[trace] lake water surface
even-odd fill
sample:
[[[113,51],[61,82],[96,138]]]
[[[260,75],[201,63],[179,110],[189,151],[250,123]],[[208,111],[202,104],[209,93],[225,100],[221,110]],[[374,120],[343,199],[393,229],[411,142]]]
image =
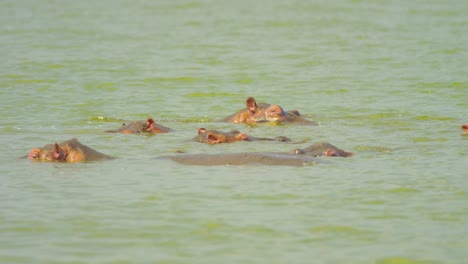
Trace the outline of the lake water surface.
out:
[[[0,263],[376,263],[381,264],[468,263],[468,137],[461,137],[461,124],[468,123],[468,1],[393,1],[348,0],[330,1],[215,1],[211,0],[189,1],[67,1],[23,0],[19,1],[0,1],[0,162]],[[326,141],[356,154],[353,158],[323,158],[330,163],[302,167],[264,166],[186,166],[154,157],[182,151],[189,153],[218,153],[252,151],[284,151],[303,147],[318,141]],[[317,127],[264,124],[252,127],[215,121],[243,108],[247,96],[254,96],[258,102],[277,103],[289,110],[298,109],[306,117],[320,123]],[[119,159],[104,162],[77,164],[40,163],[18,158],[34,147],[75,138],[84,144]],[[254,136],[269,137],[283,135],[304,143],[248,142],[210,146],[190,141],[200,127],[222,130],[237,129]],[[173,128],[176,132],[152,136],[108,134],[102,130],[118,128],[123,122],[143,120],[151,116],[162,125]]]

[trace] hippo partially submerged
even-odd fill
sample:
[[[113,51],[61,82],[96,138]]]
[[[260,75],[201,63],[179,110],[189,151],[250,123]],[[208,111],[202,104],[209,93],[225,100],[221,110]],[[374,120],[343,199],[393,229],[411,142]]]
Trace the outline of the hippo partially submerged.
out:
[[[316,157],[322,156],[339,157],[349,157],[354,155],[354,153],[345,151],[327,142],[319,142],[314,144],[313,144],[303,149],[294,149],[289,153],[300,155],[304,155]]]
[[[255,99],[253,97],[249,97],[246,101],[246,108],[239,111],[221,120],[225,122],[236,123],[244,123],[248,124],[266,122],[271,122],[290,123],[308,125],[318,125],[314,122],[301,117],[299,111],[296,110],[286,111],[279,105],[273,105],[266,103],[261,103],[257,104]]]
[[[348,157],[353,155],[353,153],[342,150],[329,143],[323,142],[319,142],[303,149],[295,149],[288,153],[274,152],[253,152],[231,153],[205,154],[187,154],[169,155],[158,157],[161,158],[170,159],[176,162],[186,165],[212,166],[221,165],[251,165],[256,164],[271,165],[294,166],[298,166],[311,165],[326,162],[317,158],[320,156],[343,157]]]
[[[156,134],[163,133],[172,132],[173,130],[167,127],[157,124],[156,123],[153,118],[149,118],[145,121],[138,121],[132,122],[127,125],[124,122],[120,128],[113,130],[106,130],[103,132],[112,133],[135,134],[139,133],[143,133]]]
[[[285,153],[269,153],[253,152],[251,153],[239,153],[205,154],[186,154],[162,156],[158,158],[166,158],[185,165],[213,166],[220,165],[253,165],[257,164],[266,165],[299,166],[310,165],[322,162],[317,158],[304,155],[297,155]]]
[[[87,146],[82,144],[75,138],[65,141],[59,144],[58,143],[45,145],[44,147],[40,148],[33,148],[25,158],[32,160],[38,161],[61,162],[66,162],[70,163],[83,162],[96,161],[100,160],[113,159],[113,157],[107,155],[99,152]]]
[[[247,97],[245,104],[246,104],[246,108],[235,113],[223,119],[222,121],[226,122],[235,123],[253,123],[257,121],[257,119],[259,119],[263,118],[264,113],[265,109],[269,107],[270,105],[265,103],[257,104],[255,99],[253,97],[249,97],[248,99]]]
[[[288,138],[283,136],[279,136],[274,138],[270,138],[256,137],[250,136],[237,130],[233,130],[228,132],[226,132],[215,130],[208,130],[204,128],[199,128],[197,136],[192,139],[192,140],[197,142],[210,144],[229,143],[240,141],[273,141],[288,142],[292,141]]]

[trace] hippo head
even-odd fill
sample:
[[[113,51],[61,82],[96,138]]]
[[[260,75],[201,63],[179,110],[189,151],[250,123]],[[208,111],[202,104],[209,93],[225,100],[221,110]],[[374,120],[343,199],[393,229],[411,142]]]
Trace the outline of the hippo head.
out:
[[[272,105],[265,109],[265,113],[264,116],[265,120],[271,122],[281,122],[285,120],[286,119],[286,115],[285,112],[281,106],[277,105]]]
[[[233,130],[229,132],[225,132],[214,130],[208,130],[204,128],[199,128],[198,131],[198,136],[197,136],[192,140],[202,143],[214,144],[227,143],[246,140],[250,140],[249,136],[237,130]]]
[[[289,152],[292,154],[301,155],[305,155],[317,157],[321,156],[340,157],[349,157],[354,155],[354,153],[345,151],[336,147],[336,146],[326,142],[319,142],[302,149],[294,149]]]
[[[66,161],[67,156],[66,151],[65,151],[56,143],[53,145],[47,145],[43,148],[35,148],[30,151],[28,155],[28,158],[32,160],[45,161],[52,161],[61,162]]]

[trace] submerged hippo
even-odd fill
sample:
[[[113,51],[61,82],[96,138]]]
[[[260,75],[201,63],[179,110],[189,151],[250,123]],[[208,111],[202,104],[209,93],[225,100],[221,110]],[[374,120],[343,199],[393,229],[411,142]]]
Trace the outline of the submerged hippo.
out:
[[[272,165],[295,166],[301,166],[326,162],[317,158],[319,156],[344,157],[348,157],[353,155],[352,153],[344,151],[328,143],[323,142],[314,144],[301,150],[297,149],[293,150],[289,153],[274,152],[230,153],[206,154],[183,154],[162,156],[158,158],[170,159],[176,162],[186,165],[215,166],[218,165],[248,165],[255,164]]]
[[[162,156],[157,158],[163,158],[170,159],[176,162],[186,165],[212,166],[227,165],[252,165],[256,164],[271,165],[294,166],[302,166],[315,164],[321,162],[320,160],[314,157],[303,155],[297,155],[285,153],[268,153],[254,152],[252,153],[238,153],[204,154],[186,154]]]
[[[107,155],[99,152],[87,146],[82,144],[75,138],[65,141],[59,144],[48,144],[41,148],[33,148],[26,157],[31,160],[42,161],[75,163],[76,162],[85,162],[101,160],[108,159],[113,159],[113,157]]]
[[[124,122],[122,125],[119,129],[113,130],[106,130],[103,132],[112,133],[135,134],[138,133],[147,133],[154,134],[165,133],[173,131],[173,130],[167,127],[157,124],[156,123],[152,118],[149,118],[145,121],[138,121],[132,122],[127,125]]]
[[[197,142],[210,144],[229,143],[240,141],[257,141],[255,140],[264,141],[271,141],[292,142],[289,138],[283,136],[279,136],[274,138],[261,138],[250,136],[237,130],[233,130],[228,132],[226,132],[215,130],[208,130],[204,128],[199,128],[197,136],[192,139],[192,140]]]
[[[461,135],[464,136],[468,136],[468,124],[463,124],[461,127],[461,128],[463,132]]]
[[[253,97],[249,97],[246,101],[246,108],[235,113],[221,120],[225,122],[238,123],[246,123],[248,124],[264,122],[272,122],[291,123],[311,125],[318,125],[314,122],[301,117],[299,111],[295,110],[289,111],[284,111],[282,107],[278,105],[273,105],[266,103],[259,103],[258,105]]]
[[[349,157],[354,155],[355,154],[351,152],[347,152],[327,142],[319,142],[314,144],[313,144],[303,149],[295,149],[291,150],[290,154],[303,155],[304,155],[316,157],[322,156],[341,157]]]

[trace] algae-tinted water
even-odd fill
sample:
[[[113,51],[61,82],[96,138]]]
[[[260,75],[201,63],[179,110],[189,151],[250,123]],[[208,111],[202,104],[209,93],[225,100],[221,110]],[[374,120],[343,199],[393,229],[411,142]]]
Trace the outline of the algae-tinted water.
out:
[[[468,263],[467,151],[468,137],[461,137],[460,125],[468,122],[467,1],[108,1],[25,1],[0,2],[0,91],[1,109],[0,262],[7,263],[383,263]],[[190,153],[213,153],[251,151],[286,151],[307,146],[317,141],[326,141],[357,154],[349,159],[327,159],[330,163],[301,167],[235,166],[202,167],[185,166],[153,157],[182,151]],[[242,108],[248,95],[260,101],[280,104],[288,110],[297,109],[306,117],[320,123],[318,127],[261,125],[252,127],[214,122]],[[107,162],[76,164],[44,164],[16,158],[26,154],[31,148],[74,138],[98,151],[120,158]],[[258,137],[285,136],[306,143],[295,145],[273,142],[248,142],[211,146],[190,141],[200,127],[223,130],[237,129]],[[177,132],[150,136],[107,134],[102,131],[117,128],[123,123],[150,117]]]

